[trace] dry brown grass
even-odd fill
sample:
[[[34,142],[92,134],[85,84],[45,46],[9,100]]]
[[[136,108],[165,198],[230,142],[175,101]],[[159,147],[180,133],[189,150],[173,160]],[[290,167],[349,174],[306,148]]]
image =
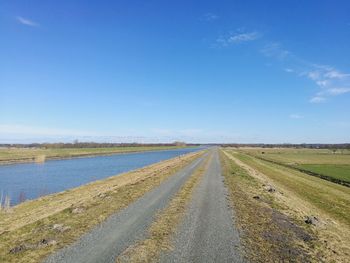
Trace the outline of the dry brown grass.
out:
[[[210,163],[211,155],[191,176],[171,201],[165,209],[158,214],[154,222],[149,229],[149,236],[146,240],[141,241],[125,250],[115,261],[119,263],[124,262],[155,262],[162,251],[167,250],[171,248],[170,239],[184,215],[186,210],[187,205],[191,198],[193,192],[200,179],[207,168],[209,161]]]
[[[274,203],[278,205],[279,211],[292,218],[300,225],[305,226],[304,220],[306,216],[312,215],[318,217],[320,222],[317,226],[309,226],[309,230],[313,232],[316,237],[315,246],[310,252],[320,257],[327,262],[348,262],[350,255],[350,198],[350,189],[315,177],[309,176],[300,172],[263,161],[237,152],[230,151],[226,151],[228,157],[234,160],[238,165],[246,170],[250,176],[259,182],[260,188],[262,184],[272,185],[278,190],[273,195]]]
[[[73,189],[64,192],[43,197],[37,200],[29,201],[23,203],[13,208],[10,213],[0,213],[0,262],[37,262],[47,255],[60,248],[73,242],[80,236],[104,220],[110,215],[118,211],[137,199],[147,192],[157,186],[167,178],[200,156],[203,152],[178,157],[134,171],[95,182]],[[55,224],[63,225],[64,231],[58,231],[53,228]],[[43,243],[44,238],[46,240],[56,240],[48,245]],[[20,249],[19,253],[9,253],[12,248]]]
[[[262,188],[259,179],[252,176],[226,155],[221,154],[221,160],[223,168],[223,174],[225,179],[225,183],[229,190],[231,202],[235,212],[235,222],[240,232],[242,245],[244,249],[244,254],[246,259],[251,262],[308,262],[313,260],[313,256],[308,254],[308,248],[313,245],[310,234],[304,229],[296,225],[292,219],[279,212],[280,207],[275,201],[273,195]]]
[[[36,156],[34,161],[37,163],[44,163],[46,159],[46,155],[44,154]]]

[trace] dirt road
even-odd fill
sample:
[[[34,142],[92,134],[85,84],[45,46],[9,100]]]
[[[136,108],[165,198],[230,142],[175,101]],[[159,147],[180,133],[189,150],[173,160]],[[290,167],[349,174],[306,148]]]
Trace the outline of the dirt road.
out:
[[[239,246],[239,236],[232,219],[234,215],[227,199],[227,190],[224,185],[218,153],[218,149],[214,148],[182,170],[172,176],[158,187],[145,195],[122,211],[112,216],[102,224],[83,236],[72,245],[59,251],[47,258],[44,262],[48,263],[69,262],[76,263],[99,262],[115,262],[117,256],[130,246],[147,237],[149,227],[154,220],[157,213],[167,206],[170,200],[197,168],[211,155],[207,168],[189,203],[184,217],[172,239],[174,249],[166,253],[161,254],[160,262],[242,262]]]
[[[180,188],[188,178],[199,166],[203,162],[207,154],[194,161],[194,162],[172,176],[158,187],[144,195],[143,197],[120,212],[112,216],[103,223],[88,233],[84,235],[76,242],[72,245],[59,251],[47,258],[44,262],[50,263],[67,262],[77,263],[100,262],[115,262],[115,258],[125,249],[138,240],[144,238],[147,233],[147,229],[154,219],[157,212],[165,207],[171,198]]]
[[[218,149],[213,150],[213,157],[210,164],[194,194],[183,222],[179,227],[176,235],[173,241],[174,250],[167,254],[164,254],[161,258],[161,262],[242,262],[242,258],[239,251],[239,236],[237,231],[234,227],[232,218],[234,214],[230,207],[226,197],[227,190],[223,182],[223,177],[221,174],[221,168],[218,155]]]

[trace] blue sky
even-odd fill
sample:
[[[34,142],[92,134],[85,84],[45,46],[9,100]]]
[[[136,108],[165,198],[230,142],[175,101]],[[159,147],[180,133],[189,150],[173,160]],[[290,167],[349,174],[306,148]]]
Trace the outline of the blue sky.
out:
[[[0,2],[0,142],[69,141],[74,139],[104,141],[168,142],[174,140],[184,140],[188,142],[230,142],[301,143],[306,142],[337,143],[350,142],[350,1],[126,1],[11,1]]]

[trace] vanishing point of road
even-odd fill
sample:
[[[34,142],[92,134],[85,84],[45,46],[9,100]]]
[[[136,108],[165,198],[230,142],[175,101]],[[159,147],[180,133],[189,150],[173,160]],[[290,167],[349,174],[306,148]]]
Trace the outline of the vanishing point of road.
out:
[[[69,262],[76,263],[92,263],[115,262],[116,258],[126,249],[140,240],[147,238],[148,228],[154,220],[157,213],[164,209],[175,194],[199,166],[203,164],[207,157],[211,157],[201,180],[196,188],[187,208],[184,218],[177,228],[176,233],[172,239],[174,249],[161,255],[160,262],[242,262],[240,251],[239,236],[233,222],[234,214],[227,199],[227,190],[224,185],[217,148],[211,148],[209,152],[196,160],[172,176],[157,187],[121,211],[111,216],[104,222],[82,237],[70,246],[62,249],[47,258],[44,262],[49,263]]]

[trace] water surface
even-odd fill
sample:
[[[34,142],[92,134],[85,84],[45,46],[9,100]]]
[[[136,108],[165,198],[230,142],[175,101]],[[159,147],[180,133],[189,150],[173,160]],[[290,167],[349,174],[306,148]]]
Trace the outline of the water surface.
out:
[[[125,172],[145,166],[191,152],[199,150],[199,148],[185,148],[183,149],[167,150],[135,153],[108,155],[110,156],[100,156],[60,160],[50,160],[42,164],[32,163],[9,165],[0,166],[0,195],[8,195],[11,200],[11,205],[15,205],[27,199],[34,199],[38,197],[72,188],[97,180]]]

